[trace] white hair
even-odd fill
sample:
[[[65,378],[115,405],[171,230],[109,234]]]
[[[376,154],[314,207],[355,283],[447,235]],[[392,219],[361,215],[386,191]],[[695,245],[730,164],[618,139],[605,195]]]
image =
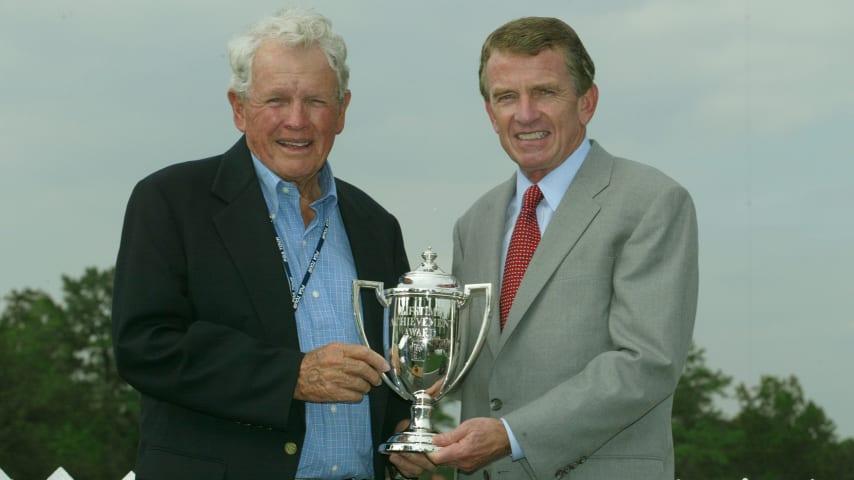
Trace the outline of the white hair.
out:
[[[252,82],[252,65],[257,48],[264,40],[273,39],[287,46],[301,46],[308,48],[316,45],[321,48],[337,78],[338,84],[338,101],[343,102],[349,79],[349,68],[346,63],[347,51],[345,43],[341,36],[332,31],[332,25],[329,19],[309,9],[298,8],[282,9],[273,15],[263,19],[251,26],[245,31],[235,36],[229,41],[227,49],[232,72],[228,90],[235,92],[242,98],[246,98]]]

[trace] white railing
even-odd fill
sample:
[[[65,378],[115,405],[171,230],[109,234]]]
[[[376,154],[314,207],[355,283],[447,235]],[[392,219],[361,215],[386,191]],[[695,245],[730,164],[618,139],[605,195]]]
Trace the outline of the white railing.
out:
[[[45,480],[74,480],[74,478],[67,473],[63,467],[59,467]],[[0,480],[14,480],[3,471],[0,467]],[[120,480],[135,480],[135,474],[131,471]]]

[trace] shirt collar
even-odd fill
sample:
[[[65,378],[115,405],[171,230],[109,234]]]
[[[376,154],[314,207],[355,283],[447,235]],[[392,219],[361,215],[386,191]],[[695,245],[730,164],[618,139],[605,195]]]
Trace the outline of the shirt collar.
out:
[[[566,192],[591,148],[587,136],[570,156],[556,168],[550,172],[537,183],[543,194],[546,204],[552,211],[556,210]],[[516,200],[520,209],[524,192],[533,184],[522,172],[517,166],[516,185]]]
[[[296,185],[292,182],[288,182],[282,179],[271,170],[252,153],[252,158],[254,167],[261,186],[262,192],[270,212],[277,212],[279,207],[277,191],[280,184],[289,186],[296,189]],[[321,189],[321,196],[311,205],[317,205],[331,201],[333,205],[337,203],[337,190],[335,186],[334,177],[331,168],[330,163],[326,161],[318,174],[318,179]]]

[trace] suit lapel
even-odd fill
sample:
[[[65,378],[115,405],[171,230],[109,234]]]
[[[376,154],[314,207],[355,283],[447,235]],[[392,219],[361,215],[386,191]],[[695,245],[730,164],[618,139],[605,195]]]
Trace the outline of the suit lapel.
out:
[[[478,271],[475,278],[492,284],[491,318],[484,350],[492,354],[497,353],[501,336],[499,307],[501,278],[501,264],[502,260],[501,241],[503,237],[506,219],[507,207],[515,191],[516,179],[514,174],[510,179],[496,187],[486,199],[484,211],[479,213],[475,220],[474,231],[479,232],[477,244],[479,252],[467,252],[466,255],[474,255],[479,260],[475,263],[483,266],[483,270]],[[476,336],[480,323],[480,312],[473,312],[471,332],[472,338]]]
[[[602,149],[597,142],[593,142],[590,151],[556,210],[527,269],[516,295],[497,349],[500,350],[523,318],[538,294],[545,286],[563,260],[569,253],[601,209],[594,197],[609,184],[614,159]]]
[[[283,272],[282,261],[275,240],[275,234],[245,140],[242,139],[223,155],[221,166],[212,185],[212,193],[226,202],[226,206],[212,216],[215,227],[242,277],[266,336],[271,342],[299,349],[294,311],[291,305],[291,295]]]

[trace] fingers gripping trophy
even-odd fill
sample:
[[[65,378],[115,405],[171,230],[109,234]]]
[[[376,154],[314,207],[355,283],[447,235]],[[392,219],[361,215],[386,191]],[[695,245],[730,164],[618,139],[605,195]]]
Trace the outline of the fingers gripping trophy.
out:
[[[377,300],[388,312],[384,326],[384,353],[392,369],[382,377],[384,382],[401,397],[412,402],[410,430],[395,434],[379,447],[380,453],[413,452],[429,453],[440,448],[432,444],[432,438],[436,433],[431,420],[434,404],[451,391],[472,366],[485,341],[491,302],[491,284],[474,284],[461,287],[455,277],[444,272],[434,263],[437,256],[429,247],[422,255],[423,261],[419,268],[402,276],[396,288],[385,289],[382,282],[353,280],[353,296],[354,316],[361,341],[370,348],[364,329],[361,310],[360,293],[363,288],[375,289]],[[459,357],[466,352],[461,350],[462,336],[468,329],[462,327],[461,313],[471,313],[463,308],[469,302],[473,291],[482,291],[485,296],[483,317],[474,346],[468,358],[464,361]]]

